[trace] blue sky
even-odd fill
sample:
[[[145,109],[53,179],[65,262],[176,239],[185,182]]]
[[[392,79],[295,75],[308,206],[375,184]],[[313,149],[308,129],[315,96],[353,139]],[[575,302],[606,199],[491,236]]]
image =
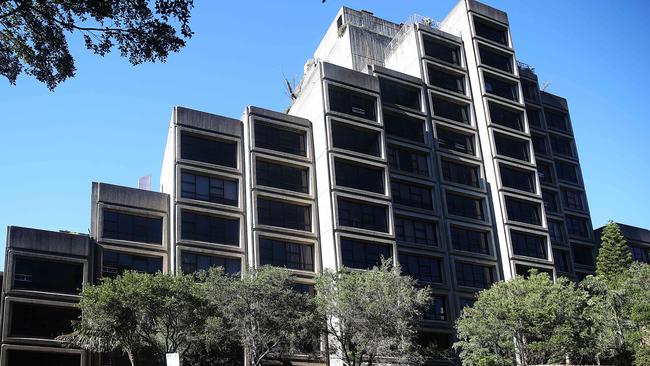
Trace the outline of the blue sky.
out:
[[[88,232],[90,223],[90,190],[92,180],[136,187],[138,177],[152,173],[156,188],[172,106],[179,105],[238,118],[247,104],[283,111],[289,102],[283,91],[283,75],[300,79],[304,62],[311,57],[322,36],[341,5],[373,11],[377,16],[399,22],[416,13],[441,20],[454,5],[456,0],[345,1],[321,0],[231,1],[196,0],[191,25],[196,34],[180,53],[172,55],[166,63],[133,66],[115,54],[102,58],[85,51],[81,38],[70,38],[70,44],[77,61],[77,76],[64,83],[54,93],[29,77],[20,78],[16,87],[0,78],[0,106],[2,110],[0,153],[0,237],[3,252],[7,225]],[[535,67],[541,81],[551,81],[550,91],[568,98],[594,226],[600,226],[610,219],[650,229],[650,175],[649,128],[650,78],[647,68],[650,57],[650,24],[647,19],[650,1],[562,0],[485,0],[487,4],[508,12],[517,58]],[[4,256],[0,256],[0,267],[4,267]]]

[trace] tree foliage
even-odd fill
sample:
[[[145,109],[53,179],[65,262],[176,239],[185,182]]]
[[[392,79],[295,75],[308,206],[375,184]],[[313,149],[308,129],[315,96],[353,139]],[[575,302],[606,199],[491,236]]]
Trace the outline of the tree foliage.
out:
[[[629,268],[633,261],[633,259],[627,243],[622,233],[618,224],[610,220],[602,231],[601,240],[597,261],[596,272],[599,277],[607,281],[611,281]]]
[[[116,47],[122,56],[127,58],[134,65],[146,62],[165,61],[170,52],[176,52],[185,46],[185,40],[193,35],[189,23],[193,0],[114,0],[110,1],[94,0],[62,1],[15,0],[0,0],[0,73],[6,77],[11,84],[15,84],[18,76],[23,73],[34,76],[52,90],[61,82],[75,75],[75,63],[69,49],[67,35],[77,31],[83,35],[86,48],[103,57]]]
[[[418,353],[414,341],[417,323],[422,317],[423,310],[430,299],[429,289],[419,289],[415,287],[415,280],[401,275],[399,266],[392,266],[389,261],[384,261],[380,266],[368,271],[325,272],[318,281],[316,287],[316,298],[320,312],[324,314],[326,321],[326,331],[330,338],[329,353],[340,357],[347,366],[372,365],[385,358],[390,358],[390,365],[412,365],[418,363]]]

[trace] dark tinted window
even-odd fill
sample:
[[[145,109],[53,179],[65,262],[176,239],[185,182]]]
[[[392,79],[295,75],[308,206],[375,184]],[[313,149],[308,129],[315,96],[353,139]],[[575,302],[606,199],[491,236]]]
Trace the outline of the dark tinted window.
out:
[[[192,252],[182,251],[181,254],[181,269],[183,273],[188,274],[200,271],[206,271],[213,267],[222,267],[225,274],[233,275],[241,272],[241,259],[237,258],[232,258],[212,255],[202,254]]]
[[[52,339],[60,335],[69,334],[72,330],[71,320],[78,320],[80,314],[80,310],[74,307],[65,307],[17,302],[8,302],[5,304],[10,304],[11,323],[9,335],[13,337],[42,338]]]
[[[398,241],[428,246],[438,246],[436,235],[436,227],[434,222],[410,217],[399,216],[395,216],[395,234]]]
[[[235,206],[238,206],[238,184],[236,180],[231,180],[182,171],[181,176],[181,197],[186,198]]]
[[[346,238],[341,238],[341,253],[343,265],[350,268],[363,269],[369,269],[380,264],[382,259],[389,259],[391,256],[391,247],[387,244],[382,244]]]
[[[534,270],[541,274],[542,273],[546,273],[552,280],[552,274],[553,276],[552,270],[545,268],[536,267],[517,264],[515,267],[516,271],[516,275],[521,276],[525,278],[529,277],[531,273],[531,270]]]
[[[484,74],[484,80],[486,92],[514,101],[518,101],[518,96],[517,83],[513,82],[506,81],[494,77],[488,76]]]
[[[593,248],[590,246],[586,245],[572,244],[573,255],[575,263],[583,265],[592,266],[594,265]]]
[[[451,150],[467,154],[474,155],[474,139],[472,135],[468,135],[453,131],[443,128],[437,127],[438,142],[440,147]]]
[[[125,270],[132,270],[144,273],[151,273],[162,272],[163,257],[150,257],[104,250],[102,258],[102,277],[115,277],[122,274]]]
[[[399,261],[402,268],[402,274],[410,276],[419,281],[433,283],[442,283],[442,269],[441,271],[442,264],[440,259],[412,255],[400,254],[399,257]]]
[[[311,231],[311,207],[303,205],[268,199],[258,198],[257,202],[258,220],[259,224],[282,227],[292,229],[306,231]]]
[[[469,115],[469,107],[465,104],[461,104],[450,101],[446,99],[436,97],[432,97],[432,102],[433,112],[434,116],[440,117],[459,122],[465,124],[470,124]]]
[[[559,179],[573,183],[578,183],[577,166],[573,164],[560,161],[555,161],[557,175]]]
[[[353,151],[374,156],[380,156],[380,133],[372,130],[357,128],[347,124],[338,122],[332,122],[332,133],[333,147]]]
[[[163,219],[159,217],[157,218],[134,215],[110,210],[103,210],[103,237],[106,238],[133,241],[158,244],[162,244],[163,232]]]
[[[16,256],[14,259],[14,278],[13,287],[17,289],[63,293],[70,294],[78,294],[82,288],[83,280],[83,263],[58,262],[50,259],[41,259]]]
[[[565,114],[548,110],[544,111],[546,121],[548,128],[568,132],[568,128]]]
[[[338,207],[339,225],[375,231],[388,232],[387,206],[377,205],[338,197]]]
[[[377,120],[376,101],[376,97],[344,88],[331,84],[328,86],[330,110],[375,121]]]
[[[638,247],[634,246],[629,246],[630,250],[632,254],[633,259],[636,261],[644,263],[650,263],[650,257],[647,249],[645,248]]]
[[[507,108],[493,102],[488,102],[491,122],[500,125],[504,126],[521,131],[524,131],[523,113],[518,111]]]
[[[218,140],[183,132],[181,135],[181,158],[191,160],[218,165],[235,168],[237,167],[237,143],[235,142]]]
[[[558,155],[562,155],[571,157],[575,156],[573,148],[573,139],[554,135],[549,135],[552,150],[554,154]]]
[[[583,192],[579,191],[567,189],[562,189],[561,192],[562,200],[564,208],[569,209],[584,211],[585,207],[583,199]]]
[[[539,205],[535,203],[512,198],[507,196],[505,199],[508,219],[521,222],[537,225],[541,224]]]
[[[528,121],[528,122],[530,126],[541,127],[541,120],[539,111],[535,109],[526,108],[526,113]]]
[[[239,246],[240,226],[239,219],[235,218],[227,218],[209,215],[186,211],[181,211],[181,238],[185,240],[192,240],[229,245]]]
[[[584,238],[589,238],[589,231],[587,219],[569,215],[565,215],[566,221],[567,231],[570,235]]]
[[[445,297],[439,296],[432,296],[427,308],[423,315],[424,320],[429,320],[446,321],[448,318]]]
[[[443,159],[441,163],[443,178],[450,182],[466,185],[474,187],[479,187],[479,168],[476,166],[472,166],[464,164],[458,163]]]
[[[548,225],[549,235],[552,243],[559,243],[564,242],[564,233],[563,226],[562,222],[555,221],[551,220],[548,220]]]
[[[412,150],[403,148],[392,145],[389,145],[387,149],[388,160],[390,168],[394,170],[406,172],[414,174],[428,176],[429,172],[427,158],[427,154]]]
[[[537,84],[523,81],[521,82],[522,86],[522,89],[524,98],[528,100],[537,101],[537,91],[538,89]]]
[[[546,212],[554,213],[558,213],[559,211],[559,206],[558,202],[557,195],[554,191],[544,190],[542,190],[542,196],[544,205]]]
[[[314,271],[314,260],[313,245],[300,244],[283,240],[277,240],[265,238],[259,238],[260,254],[260,265],[270,265],[280,267],[284,267],[297,270]]]
[[[391,190],[393,201],[398,204],[419,208],[430,210],[434,209],[433,208],[432,195],[431,188],[415,184],[392,180],[391,185]]]
[[[505,54],[500,52],[494,51],[483,46],[479,46],[479,51],[480,55],[481,63],[498,69],[512,74],[513,69],[512,56]]]
[[[377,167],[357,164],[340,159],[335,159],[336,185],[377,193],[385,193],[384,178],[384,169]]]
[[[494,136],[496,148],[498,154],[525,161],[529,161],[529,146],[526,141],[510,138],[500,134],[495,133]]]
[[[474,26],[476,35],[490,40],[503,45],[508,46],[507,29],[503,27],[474,18]]]
[[[457,250],[465,251],[475,253],[488,255],[490,253],[488,237],[489,233],[455,226],[450,226],[451,239],[452,247]]]
[[[465,286],[486,289],[494,282],[494,271],[492,267],[482,265],[463,262],[457,262],[455,263],[456,277],[457,283],[461,286]]]
[[[81,354],[75,354],[55,352],[45,352],[21,350],[11,349],[7,349],[7,366],[43,365],[56,366],[79,366],[81,363]]]
[[[277,188],[289,190],[297,192],[308,193],[309,189],[309,185],[308,181],[309,177],[308,168],[304,167],[300,167],[282,164],[260,159],[256,159],[256,176],[257,184]]]
[[[306,133],[303,131],[284,128],[278,126],[260,122],[255,122],[255,146],[258,147],[281,152],[298,155],[305,156],[307,155]]]
[[[481,220],[485,219],[482,202],[480,198],[475,198],[448,192],[446,193],[447,208],[448,214],[474,219]]]
[[[546,143],[546,139],[544,136],[540,135],[533,135],[535,134],[531,135],[533,146],[535,154],[540,155],[548,155],[548,151]]]
[[[421,91],[419,88],[396,82],[383,78],[379,78],[382,102],[385,104],[392,104],[416,110],[421,110]]]
[[[503,186],[528,192],[535,192],[535,176],[534,171],[520,170],[521,169],[511,168],[503,164],[499,164],[501,180]]]
[[[514,255],[517,255],[530,257],[543,259],[547,259],[546,244],[544,237],[511,230],[510,231]]]
[[[433,349],[438,350],[442,352],[451,352],[451,342],[449,334],[439,333],[431,333],[420,331],[417,332],[416,341],[417,345],[424,349]]]
[[[429,83],[434,86],[450,91],[465,94],[465,83],[464,76],[455,73],[451,73],[443,70],[430,64],[427,65],[428,77]]]
[[[423,37],[424,49],[425,55],[445,62],[460,65],[460,47],[437,41],[427,37]]]
[[[566,250],[553,249],[553,258],[556,270],[562,272],[570,272],[570,265],[569,254]]]
[[[537,161],[537,169],[539,178],[541,182],[546,183],[553,183],[553,179],[552,172],[550,164],[541,161]]]
[[[410,117],[403,114],[399,114],[385,110],[384,109],[383,114],[384,123],[387,135],[421,143],[425,142],[424,127],[424,121],[421,119]]]

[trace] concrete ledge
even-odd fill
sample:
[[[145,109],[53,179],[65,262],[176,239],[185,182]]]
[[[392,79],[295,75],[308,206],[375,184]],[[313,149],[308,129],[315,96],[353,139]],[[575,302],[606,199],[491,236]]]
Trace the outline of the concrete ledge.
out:
[[[17,248],[35,251],[87,257],[90,252],[90,239],[88,235],[49,231],[38,229],[10,226],[7,232],[7,248]]]
[[[416,84],[420,86],[423,81],[419,78],[390,69],[384,67],[379,65],[372,65],[371,70],[376,73],[388,76],[405,81]]]
[[[508,18],[507,13],[484,4],[474,0],[468,0],[467,2],[469,10],[502,23],[508,24]]]
[[[541,101],[543,105],[547,105],[553,107],[565,110],[568,110],[568,104],[566,99],[562,97],[544,91],[540,91]]]
[[[434,35],[444,39],[452,41],[458,44],[462,44],[462,38],[450,33],[448,33],[439,29],[435,28],[419,23],[417,25],[418,30],[420,30],[426,33]]]
[[[195,110],[179,106],[174,107],[174,122],[179,125],[211,131],[234,136],[241,137],[243,129],[242,126],[242,122],[236,119]]]
[[[92,182],[93,205],[101,202],[154,210],[164,212],[168,212],[169,202],[169,195],[162,193],[103,183]]]
[[[379,93],[379,82],[376,77],[333,64],[321,61],[323,77],[324,78],[371,91],[372,92]]]
[[[257,116],[295,124],[311,128],[311,122],[307,119],[274,111],[258,107],[252,106],[247,106],[246,113],[251,116]]]

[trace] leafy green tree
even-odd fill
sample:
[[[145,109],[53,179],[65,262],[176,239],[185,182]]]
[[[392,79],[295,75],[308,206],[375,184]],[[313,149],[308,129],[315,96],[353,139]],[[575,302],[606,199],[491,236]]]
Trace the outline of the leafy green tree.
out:
[[[390,365],[413,365],[419,362],[418,350],[414,343],[417,325],[430,298],[430,290],[415,288],[415,281],[409,277],[400,275],[400,266],[392,266],[390,261],[384,261],[380,266],[367,271],[355,271],[325,272],[319,279],[316,286],[316,299],[321,313],[325,315],[327,333],[330,339],[329,350],[330,354],[340,357],[347,366],[374,365],[384,358],[390,358]]]
[[[86,48],[101,56],[108,54],[114,47],[134,65],[146,62],[165,61],[170,52],[176,52],[185,46],[185,40],[193,36],[189,23],[193,0],[114,0],[110,1],[96,0],[54,1],[20,0],[0,0],[0,74],[5,76],[11,84],[15,84],[18,76],[23,72],[33,76],[53,90],[57,85],[75,74],[75,63],[68,46],[67,33],[79,33],[83,35]]]
[[[568,360],[577,364],[589,361],[602,352],[594,336],[600,329],[594,317],[587,292],[578,288],[566,278],[559,278],[555,283],[544,273],[539,274],[533,271],[528,278],[518,276],[509,281],[495,283],[492,287],[479,293],[477,300],[471,307],[466,307],[461,316],[456,322],[458,340],[453,347],[459,352],[463,365],[523,365],[564,363]]]
[[[629,275],[623,284],[624,293],[629,302],[629,307],[627,312],[630,316],[632,326],[626,332],[626,339],[630,342],[631,346],[634,351],[634,365],[639,366],[650,365],[650,286],[650,264],[634,263],[630,270]]]
[[[620,274],[626,271],[632,263],[633,259],[627,243],[618,225],[614,222],[610,220],[602,231],[599,252],[597,258],[596,274],[603,279],[607,281],[612,281]]]
[[[223,276],[211,270],[205,282],[207,298],[210,306],[220,309],[220,314],[207,319],[207,332],[210,333],[215,326],[218,330],[224,329],[227,333],[235,335],[240,345],[247,353],[246,363],[250,366],[257,366],[269,359],[285,359],[292,353],[316,352],[316,349],[310,350],[301,346],[314,341],[322,326],[322,318],[318,316],[313,299],[310,295],[299,293],[293,290],[293,280],[291,274],[283,269],[265,266],[258,269],[250,269],[239,278]]]

